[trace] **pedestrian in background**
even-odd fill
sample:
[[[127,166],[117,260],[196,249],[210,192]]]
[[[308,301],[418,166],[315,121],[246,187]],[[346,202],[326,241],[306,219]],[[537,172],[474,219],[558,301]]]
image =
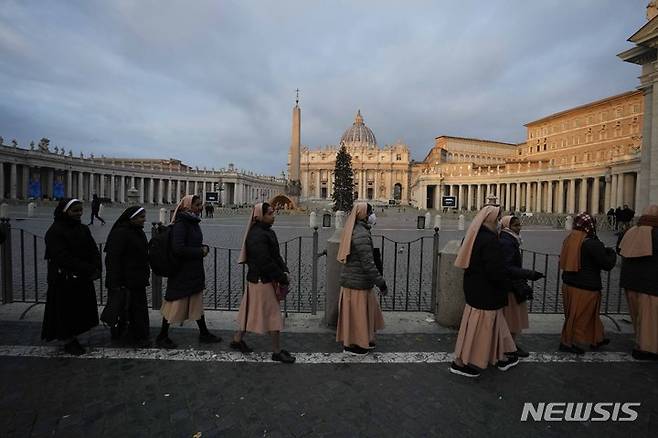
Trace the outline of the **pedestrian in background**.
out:
[[[117,324],[111,328],[112,339],[120,339],[127,325],[130,336],[130,342],[137,347],[146,348],[150,347],[149,336],[149,318],[146,289],[149,284],[150,269],[148,259],[148,241],[143,229],[146,218],[145,208],[138,206],[133,206],[128,208],[122,213],[113,226],[108,236],[105,248],[106,284],[108,291],[108,303],[112,300],[119,300],[121,304]]]
[[[518,364],[515,344],[507,324],[503,311],[508,299],[508,285],[503,251],[498,238],[497,228],[501,210],[499,206],[489,205],[481,209],[470,224],[456,258],[454,265],[465,270],[463,284],[466,301],[455,349],[455,359],[450,368],[451,373],[473,378],[480,375],[479,369],[485,369],[490,364],[495,365],[500,371],[505,371]]]
[[[101,217],[99,215],[101,203],[101,201],[96,194],[93,194],[91,206],[91,216],[89,225],[93,225],[94,218],[96,218],[100,220],[103,226],[104,224],[105,226],[105,220]]]
[[[620,284],[626,291],[630,313],[635,332],[635,347],[631,353],[634,358],[640,360],[658,360],[658,205],[652,205],[645,209],[636,226],[629,229],[624,236],[620,245],[620,253],[622,257]]]
[[[609,271],[616,265],[616,254],[614,249],[606,247],[596,236],[596,220],[586,213],[581,213],[574,218],[573,228],[564,241],[560,256],[560,267],[563,271],[562,276],[563,285],[562,289],[565,318],[559,347],[560,351],[584,354],[583,346],[589,345],[593,349],[597,349],[609,343],[609,339],[604,338],[604,329],[599,314],[601,302],[601,270]]]
[[[231,348],[246,353],[253,351],[243,340],[246,331],[259,334],[269,333],[272,340],[272,360],[287,363],[295,363],[295,358],[286,350],[280,348],[280,332],[283,328],[283,322],[278,298],[276,292],[277,287],[287,287],[289,283],[289,269],[280,254],[278,239],[272,227],[275,220],[273,208],[267,203],[258,203],[253,208],[246,229],[238,262],[248,267],[246,288],[239,309],[237,320],[239,328],[230,344]]]
[[[99,324],[94,283],[101,276],[101,258],[97,246],[87,226],[81,223],[83,205],[79,199],[61,199],[54,212],[54,222],[47,231],[45,237],[45,258],[47,262],[47,280],[48,288],[42,328],[42,339],[49,341],[56,339],[65,342],[64,349],[67,353],[74,355],[83,355],[86,351],[76,337]]]
[[[529,356],[528,352],[518,346],[517,337],[523,330],[529,327],[528,317],[527,300],[533,298],[529,295],[532,291],[526,280],[536,281],[545,276],[540,272],[523,268],[521,251],[522,241],[520,234],[522,226],[519,218],[515,216],[504,216],[501,220],[502,229],[499,238],[504,258],[504,264],[509,281],[507,305],[502,310],[515,343],[518,356],[523,358]]]
[[[353,208],[345,223],[337,256],[337,260],[344,265],[341,272],[339,306],[336,341],[343,343],[345,353],[356,355],[366,354],[369,350],[375,347],[375,332],[384,328],[384,319],[377,299],[373,290],[375,285],[379,288],[381,296],[387,294],[387,286],[385,280],[375,264],[373,245],[370,229],[375,220],[371,204],[356,203]]]
[[[209,247],[203,244],[203,235],[199,224],[201,220],[199,216],[202,208],[202,201],[198,195],[186,195],[181,199],[172,215],[173,221],[171,249],[179,264],[177,271],[168,277],[167,289],[161,311],[163,317],[161,330],[156,340],[156,344],[162,348],[175,348],[176,344],[168,337],[169,324],[180,323],[190,320],[196,321],[200,331],[199,342],[204,343],[213,343],[220,342],[221,338],[209,332],[203,312],[203,293],[205,289],[205,270],[203,260],[209,253]]]

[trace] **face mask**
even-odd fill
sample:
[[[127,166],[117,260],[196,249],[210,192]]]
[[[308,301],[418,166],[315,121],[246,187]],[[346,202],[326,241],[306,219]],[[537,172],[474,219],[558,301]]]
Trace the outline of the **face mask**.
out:
[[[374,226],[376,223],[376,219],[377,219],[375,214],[373,213],[371,213],[370,217],[369,215],[367,221],[369,225]]]

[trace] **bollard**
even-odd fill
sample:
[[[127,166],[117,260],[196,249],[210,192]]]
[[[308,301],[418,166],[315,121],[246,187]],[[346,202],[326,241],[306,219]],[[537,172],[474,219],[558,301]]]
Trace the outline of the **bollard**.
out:
[[[160,310],[162,303],[162,277],[157,275],[151,270],[152,299],[152,308],[156,310]],[[159,232],[158,228],[162,225],[160,222],[152,222],[151,236],[153,237],[155,234]]]
[[[322,322],[324,326],[334,328],[336,327],[338,318],[338,305],[340,293],[340,274],[343,266],[337,260],[337,256],[345,220],[346,213],[342,211],[337,211],[335,215],[335,231],[331,237],[327,240],[326,282],[325,305],[324,317]]]
[[[312,211],[309,216],[309,226],[312,228],[316,228],[317,226],[317,215],[315,211]]]
[[[165,225],[168,223],[167,218],[167,211],[165,208],[161,208],[159,211],[159,223],[163,225]]]
[[[8,213],[8,209],[9,207],[7,203],[4,203],[0,205],[0,218],[7,218],[9,217]]]
[[[313,230],[312,259],[312,288],[311,315],[317,315],[318,293],[318,261],[319,257],[318,250],[318,229],[316,226]]]
[[[461,231],[465,230],[465,218],[463,214],[460,214],[458,220],[458,230]]]
[[[27,206],[27,217],[29,218],[34,217],[36,205],[34,202],[30,202]]]
[[[105,208],[103,204],[100,204],[99,209],[99,211],[98,216],[101,217],[103,216],[104,208]]]
[[[425,229],[430,229],[431,227],[431,213],[428,211],[425,215]]]
[[[440,257],[439,248],[439,228],[435,226],[434,231],[433,241],[432,260],[432,268],[431,291],[431,308],[436,309],[437,296],[438,292],[439,283],[438,272]]]
[[[0,246],[0,269],[2,277],[1,282],[2,303],[4,304],[13,302],[13,285],[12,262],[12,249],[10,220],[4,217],[0,219],[0,229],[5,237],[5,241]]]
[[[437,299],[433,308],[436,316],[436,320],[442,327],[458,328],[463,314],[465,303],[463,288],[463,281],[464,271],[454,266],[454,262],[461,245],[461,240],[454,240],[449,242],[440,252],[438,272],[438,283],[436,289],[436,293]]]
[[[571,216],[567,216],[565,220],[565,230],[572,230],[573,226],[573,217]]]
[[[441,229],[442,221],[442,216],[437,214],[435,217],[434,226],[435,231]]]

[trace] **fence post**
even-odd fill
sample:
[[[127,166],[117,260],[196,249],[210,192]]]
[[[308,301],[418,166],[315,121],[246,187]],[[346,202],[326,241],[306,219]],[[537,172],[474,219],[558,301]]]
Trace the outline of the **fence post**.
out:
[[[435,226],[434,231],[433,241],[432,258],[432,270],[431,293],[431,304],[432,312],[436,312],[437,293],[438,279],[439,248],[439,228]]]
[[[312,315],[316,315],[317,311],[318,297],[318,262],[319,258],[318,249],[318,228],[316,225],[313,229],[313,233],[312,266],[312,294],[311,311]]]
[[[0,253],[1,259],[0,266],[2,278],[2,300],[3,304],[9,303],[13,302],[13,283],[12,260],[11,234],[10,219],[6,217],[0,218],[0,231],[4,236],[5,240],[0,247]]]
[[[152,300],[152,308],[156,310],[160,310],[162,303],[162,277],[157,275],[152,271],[151,274]],[[153,222],[152,225],[151,234],[152,238],[158,231],[158,227],[162,224],[159,222]]]

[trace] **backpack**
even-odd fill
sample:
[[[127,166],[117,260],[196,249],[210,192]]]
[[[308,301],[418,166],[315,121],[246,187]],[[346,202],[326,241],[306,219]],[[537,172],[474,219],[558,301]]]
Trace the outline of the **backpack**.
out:
[[[164,277],[168,277],[175,274],[178,270],[179,264],[176,258],[172,253],[171,244],[173,225],[164,226],[160,225],[152,236],[148,244],[149,254],[149,263],[153,272],[157,275]]]

